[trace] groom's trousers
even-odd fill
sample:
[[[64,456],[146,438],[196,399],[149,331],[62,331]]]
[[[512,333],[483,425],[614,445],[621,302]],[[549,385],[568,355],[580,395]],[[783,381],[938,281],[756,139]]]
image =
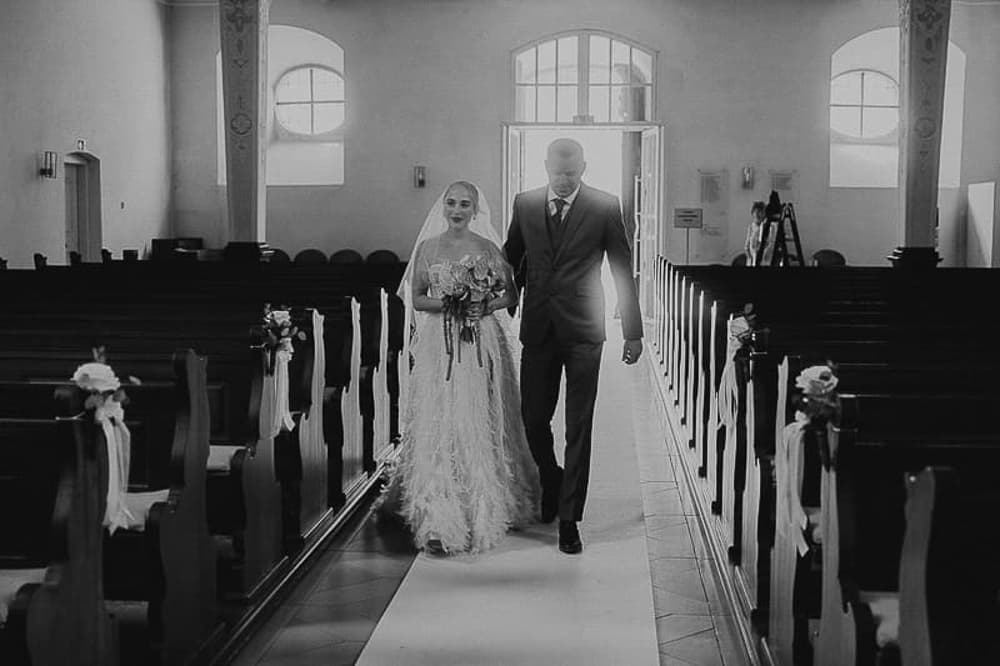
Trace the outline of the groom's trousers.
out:
[[[521,361],[521,406],[528,442],[539,471],[543,487],[557,481],[558,469],[551,423],[558,400],[563,369],[566,376],[565,420],[566,428],[566,445],[558,515],[561,520],[582,521],[589,480],[593,417],[603,343],[560,343],[551,332],[542,344],[524,346]]]

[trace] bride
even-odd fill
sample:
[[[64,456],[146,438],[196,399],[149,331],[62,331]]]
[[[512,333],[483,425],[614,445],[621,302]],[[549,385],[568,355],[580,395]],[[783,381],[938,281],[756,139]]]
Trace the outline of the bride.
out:
[[[450,185],[431,208],[415,246],[398,292],[414,321],[415,332],[411,344],[412,366],[403,412],[403,441],[399,462],[383,495],[381,511],[398,513],[412,530],[416,546],[433,553],[478,552],[497,546],[509,527],[518,527],[533,519],[539,494],[538,473],[526,441],[520,409],[515,336],[506,309],[517,301],[512,271],[499,247],[485,199],[477,186],[460,180]],[[447,313],[443,295],[456,263],[483,259],[504,282],[501,295],[471,304],[464,319],[478,321],[478,346],[459,337],[462,324]]]

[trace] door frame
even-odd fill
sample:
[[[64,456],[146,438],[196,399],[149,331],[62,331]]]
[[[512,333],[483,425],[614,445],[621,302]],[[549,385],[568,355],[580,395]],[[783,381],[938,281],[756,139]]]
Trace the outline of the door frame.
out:
[[[81,257],[84,262],[100,262],[103,238],[100,159],[94,154],[87,151],[75,151],[64,155],[64,175],[67,165],[82,167],[79,173],[83,181],[82,188],[86,199],[77,208],[78,236]],[[79,178],[77,185],[79,193],[81,186]]]
[[[540,130],[551,131],[564,130],[570,132],[580,130],[588,131],[609,130],[631,131],[641,133],[651,129],[658,129],[659,137],[656,160],[658,172],[657,202],[660,226],[664,225],[665,197],[666,190],[665,183],[665,124],[658,122],[636,123],[566,124],[547,124],[509,121],[501,123],[501,163],[500,170],[502,201],[501,237],[505,237],[512,213],[511,206],[514,197],[510,191],[509,150],[508,141],[512,130],[522,132],[521,137],[522,144],[520,152],[522,163],[519,167],[519,172],[523,172],[523,132],[527,130]],[[662,233],[659,240],[662,247],[657,248],[657,252],[664,253]],[[634,215],[634,211],[623,211],[623,215]]]

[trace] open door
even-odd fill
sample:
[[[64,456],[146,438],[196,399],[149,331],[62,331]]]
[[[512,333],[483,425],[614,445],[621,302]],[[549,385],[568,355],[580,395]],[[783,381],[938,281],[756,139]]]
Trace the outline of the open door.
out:
[[[100,163],[99,159],[89,153],[75,152],[66,155],[64,163],[65,193],[65,231],[67,264],[72,253],[78,253],[84,262],[100,262],[103,243],[101,208]]]
[[[642,131],[640,154],[640,174],[636,180],[636,193],[634,199],[635,241],[633,249],[636,275],[639,282],[640,296],[643,312],[653,312],[653,270],[657,256],[661,251],[661,168],[662,164],[661,149],[661,127],[651,127]]]
[[[521,127],[505,124],[503,128],[503,144],[506,148],[503,152],[503,186],[502,190],[503,204],[503,214],[500,228],[501,238],[505,239],[512,214],[512,207],[515,196],[524,189],[524,133]]]

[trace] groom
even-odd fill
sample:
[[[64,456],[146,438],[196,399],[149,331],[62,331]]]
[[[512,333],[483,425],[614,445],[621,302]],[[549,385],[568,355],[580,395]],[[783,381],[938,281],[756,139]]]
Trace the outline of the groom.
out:
[[[581,183],[586,166],[582,146],[574,140],[561,138],[549,145],[545,163],[549,185],[516,195],[505,251],[517,274],[517,287],[525,289],[520,336],[523,347],[521,366],[522,415],[530,448],[539,469],[542,488],[541,520],[548,523],[559,517],[559,548],[570,555],[583,551],[576,523],[582,519],[589,478],[592,424],[605,331],[604,294],[601,279],[602,258],[607,254],[616,285],[624,337],[623,362],[634,365],[642,353],[642,324],[632,271],[632,260],[618,198]],[[559,395],[562,372],[566,375],[566,431],[565,470],[557,466],[551,423]]]

